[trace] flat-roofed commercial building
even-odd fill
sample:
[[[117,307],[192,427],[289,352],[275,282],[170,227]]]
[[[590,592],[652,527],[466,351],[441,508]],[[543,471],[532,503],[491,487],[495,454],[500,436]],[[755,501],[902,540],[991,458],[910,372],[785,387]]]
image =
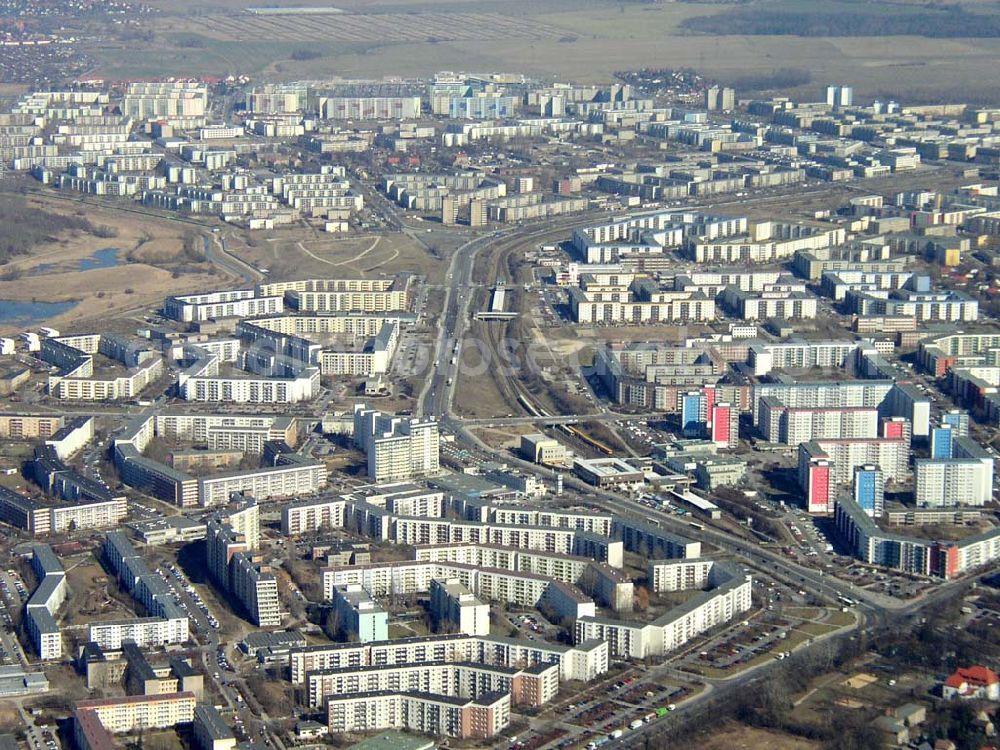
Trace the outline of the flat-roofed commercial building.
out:
[[[618,489],[634,490],[642,487],[646,481],[642,470],[636,468],[620,458],[607,458],[590,460],[578,458],[573,460],[573,470],[583,481],[600,488],[612,487]]]

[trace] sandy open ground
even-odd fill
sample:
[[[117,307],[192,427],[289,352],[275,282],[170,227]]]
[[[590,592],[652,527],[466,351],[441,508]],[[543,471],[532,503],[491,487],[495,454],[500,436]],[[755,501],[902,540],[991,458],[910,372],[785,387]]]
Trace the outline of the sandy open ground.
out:
[[[115,317],[132,310],[158,306],[167,294],[231,285],[232,281],[213,273],[207,263],[191,264],[188,270],[175,276],[173,269],[182,259],[184,235],[192,230],[192,226],[164,219],[142,216],[105,207],[36,194],[29,197],[29,204],[47,211],[66,215],[83,214],[93,225],[113,228],[116,236],[107,238],[80,231],[68,232],[34,248],[30,254],[18,257],[2,269],[11,279],[0,281],[0,299],[22,301],[78,301],[74,308],[44,322],[57,328],[78,325],[99,318]],[[119,266],[78,271],[78,262],[105,248],[117,248]],[[0,332],[14,333],[19,327],[0,324]]]

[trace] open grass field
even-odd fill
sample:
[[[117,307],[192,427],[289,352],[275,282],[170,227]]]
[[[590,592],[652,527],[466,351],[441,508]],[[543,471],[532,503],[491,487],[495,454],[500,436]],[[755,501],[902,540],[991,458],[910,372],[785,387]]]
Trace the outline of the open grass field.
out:
[[[254,235],[253,246],[227,243],[234,255],[260,268],[268,268],[268,278],[275,281],[313,277],[369,277],[390,276],[401,270],[426,276],[432,281],[440,281],[444,273],[442,261],[433,257],[418,242],[403,234],[367,235],[342,238],[298,229],[283,229],[270,234]]]
[[[725,81],[790,67],[809,72],[813,82],[790,93],[805,97],[830,81],[852,83],[859,97],[878,96],[915,100],[1000,100],[1000,78],[994,74],[1000,57],[999,38],[929,38],[918,36],[859,37],[730,34],[727,27],[710,36],[688,31],[682,26],[691,19],[726,14],[733,6],[698,2],[622,3],[615,0],[511,0],[502,4],[473,0],[348,0],[331,4],[345,12],[319,15],[253,15],[244,11],[254,0],[152,0],[162,13],[144,21],[155,35],[155,42],[100,44],[88,52],[99,62],[94,74],[116,77],[243,74],[276,79],[339,77],[425,76],[443,69],[475,71],[512,70],[539,76],[598,81],[608,80],[615,71],[645,67],[690,67]],[[801,0],[758,0],[742,9],[781,7],[802,13],[815,5]],[[892,4],[893,14],[919,13],[924,2],[905,0]],[[966,0],[963,5],[975,11],[992,7],[988,0]],[[325,0],[296,0],[295,6],[329,6]],[[292,59],[305,50],[312,59]]]

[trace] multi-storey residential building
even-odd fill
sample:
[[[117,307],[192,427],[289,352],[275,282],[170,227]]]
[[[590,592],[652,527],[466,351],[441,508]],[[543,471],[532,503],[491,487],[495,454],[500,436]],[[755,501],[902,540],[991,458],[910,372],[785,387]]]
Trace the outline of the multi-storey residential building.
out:
[[[198,750],[232,750],[236,747],[237,739],[216,708],[210,705],[200,704],[194,708],[193,735]]]
[[[978,318],[978,300],[958,292],[915,292],[898,290],[884,296],[877,293],[853,290],[846,293],[845,303],[850,311],[864,317],[873,316],[913,316],[920,322],[975,322]]]
[[[59,504],[54,501],[31,498],[5,488],[0,488],[0,520],[30,532],[33,536],[41,536],[52,533],[64,533],[73,529],[108,528],[116,526],[124,520],[127,514],[127,504],[124,496],[113,496],[104,485],[65,467],[65,472],[58,477],[54,488],[65,489],[78,489],[78,485],[83,485],[85,490],[93,488],[93,492],[68,493],[66,497],[72,504]]]
[[[950,369],[957,367],[966,367],[989,366],[1000,364],[1000,333],[989,333],[977,334],[952,334],[924,340],[919,343],[917,357],[920,364],[925,370],[937,378],[944,378]]]
[[[581,276],[579,286],[570,288],[570,308],[575,321],[585,324],[652,324],[664,321],[707,321],[715,319],[715,301],[700,292],[666,290],[660,289],[651,279],[644,279],[631,274],[615,274],[589,273]]]
[[[355,583],[334,587],[333,598],[334,611],[340,633],[348,640],[356,640],[361,642],[382,641],[388,639],[388,615],[362,586]]]
[[[951,579],[1000,559],[1000,529],[994,528],[958,541],[942,542],[884,532],[852,498],[840,497],[836,503],[835,518],[838,531],[848,543],[857,558],[867,563],[921,575]]]
[[[755,376],[765,376],[775,369],[806,369],[815,367],[853,369],[853,360],[857,356],[860,344],[856,341],[781,341],[773,343],[753,343],[749,346],[747,362],[752,369]]]
[[[431,611],[437,630],[452,631],[477,636],[490,634],[490,610],[489,605],[480,601],[457,579],[434,579],[431,583]]]
[[[752,408],[755,426],[760,426],[761,412],[761,399],[768,397],[774,397],[787,408],[815,408],[838,409],[863,407],[878,408],[880,417],[903,417],[910,421],[913,436],[925,436],[929,434],[930,403],[927,396],[906,383],[896,383],[890,380],[852,380],[848,381],[759,383],[753,386]]]
[[[354,442],[367,454],[368,474],[375,482],[389,482],[436,474],[440,469],[440,438],[438,425],[435,420],[388,416],[374,409],[369,409],[363,404],[356,404],[354,412]]]
[[[137,397],[145,388],[159,378],[164,372],[164,362],[157,352],[138,346],[133,347],[131,342],[110,335],[96,334],[83,334],[71,336],[45,338],[41,343],[40,358],[58,367],[58,372],[48,376],[47,388],[50,395],[63,400],[113,400]],[[102,375],[95,367],[94,356],[99,353],[120,362],[130,369],[124,375]]]
[[[870,439],[878,436],[879,420],[878,409],[873,407],[821,408],[792,408],[785,406],[777,397],[765,397],[760,400],[759,409],[760,430],[770,442],[795,445],[812,440],[831,439]]]
[[[200,504],[206,506],[220,505],[228,501],[233,493],[245,493],[259,499],[294,496],[315,493],[326,485],[327,471],[322,463],[291,453],[280,459],[278,465],[266,467],[256,470],[241,471],[207,477],[198,478]]]
[[[119,697],[79,701],[76,705],[76,716],[79,723],[81,714],[88,713],[94,715],[105,730],[112,733],[125,733],[139,728],[150,729],[171,727],[181,724],[189,723],[193,720],[196,697],[191,691],[174,693],[147,695],[131,695]]]
[[[307,533],[336,528],[343,528],[345,524],[345,517],[346,501],[342,498],[318,498],[320,499],[295,502],[284,505],[281,510],[281,529],[283,534],[292,536]]]
[[[180,322],[195,322],[223,318],[244,318],[281,313],[284,308],[284,297],[280,294],[259,294],[253,289],[240,289],[167,297],[164,302],[164,316]]]
[[[161,617],[143,617],[130,619],[93,622],[88,625],[88,642],[97,643],[102,649],[112,651],[120,650],[124,642],[131,641],[144,648],[186,643],[189,639],[189,621],[187,617],[177,617],[169,619]]]
[[[469,739],[492,739],[509,724],[510,695],[505,693],[485,694],[477,699],[444,696],[427,693],[403,693],[377,692],[331,698],[327,705],[330,732],[352,732],[391,728],[406,729],[423,733]]]
[[[722,562],[715,562],[709,571],[707,584],[713,588],[698,594],[679,607],[670,610],[651,622],[616,620],[594,616],[578,618],[574,632],[576,642],[593,638],[605,640],[609,643],[610,653],[615,656],[640,659],[665,654],[681,646],[698,634],[734,618],[751,607],[752,579],[737,566]]]
[[[512,704],[541,707],[555,696],[559,686],[559,668],[557,664],[541,663],[523,668],[464,662],[449,661],[373,666],[354,666],[310,673],[307,677],[306,686],[307,700],[310,706],[320,706],[338,696],[356,693],[371,693],[387,691],[414,692],[470,698],[477,698],[483,694],[503,693],[510,696]]]
[[[325,598],[332,598],[336,587],[351,584],[360,585],[373,596],[430,592],[432,580],[456,578],[477,596],[489,600],[531,606],[547,603],[560,616],[572,619],[597,612],[594,602],[573,586],[541,575],[512,570],[486,569],[461,563],[420,561],[404,561],[356,566],[344,566],[324,569],[322,579]]]
[[[170,622],[169,628],[179,637],[189,632],[189,618],[176,603],[172,592],[161,578],[150,571],[144,561],[137,553],[129,540],[122,532],[113,531],[107,533],[102,548],[103,559],[110,572],[116,576],[123,589],[129,592],[147,612],[149,616]]]
[[[258,286],[257,293],[259,297],[282,296],[290,307],[301,312],[332,313],[383,313],[408,310],[409,306],[409,293],[405,281],[398,279],[307,279],[302,280],[262,284]]]
[[[788,320],[815,319],[818,308],[818,300],[806,292],[797,290],[794,285],[786,286],[775,285],[759,294],[744,291],[731,287],[726,289],[720,296],[721,303],[741,319],[751,321],[774,319]]]
[[[625,550],[652,558],[670,558],[687,559],[701,557],[701,542],[675,534],[636,518],[615,516],[613,536],[621,539]]]
[[[717,402],[710,407],[708,424],[709,434],[709,439],[718,446],[724,448],[737,448],[739,441],[739,419],[740,411],[734,404],[727,402]]]
[[[259,414],[216,414],[184,413],[167,410],[157,414],[152,426],[156,435],[173,440],[206,444],[210,450],[236,449],[248,453],[262,453],[265,442],[278,440],[294,446],[298,439],[298,424],[294,417]]]
[[[647,567],[647,579],[651,590],[655,592],[680,591],[703,588],[709,584],[710,575],[715,563],[709,559],[696,559],[692,560],[651,560]]]
[[[750,224],[748,234],[720,238],[710,238],[703,236],[691,239],[685,247],[685,255],[696,263],[707,264],[769,263],[791,258],[798,252],[820,250],[842,244],[847,236],[843,227],[833,228],[767,221]]]
[[[276,626],[281,624],[281,612],[276,579],[269,566],[262,563],[260,556],[254,553],[259,548],[260,534],[259,509],[254,501],[219,512],[207,520],[206,561],[209,572],[219,585],[231,593],[242,606],[251,621],[261,627]]]
[[[135,420],[114,438],[114,460],[124,482],[155,496],[183,507],[219,505],[228,501],[232,493],[247,492],[260,499],[308,494],[321,490],[327,483],[327,474],[323,465],[291,450],[283,440],[268,440],[261,443],[266,465],[261,468],[197,477],[142,455],[156,434],[175,439],[205,439],[218,430],[248,427],[266,432],[267,436],[296,435],[294,421],[264,417],[255,425],[225,424],[227,418],[217,415],[188,420],[171,415],[164,419],[142,418]],[[230,420],[237,423],[251,421],[249,417],[234,416]]]
[[[875,464],[867,464],[855,467],[852,488],[852,496],[855,503],[864,510],[867,515],[874,517],[882,517],[884,509],[884,478],[882,470]]]
[[[129,84],[122,102],[122,114],[138,120],[157,119],[195,121],[201,124],[207,112],[208,94],[207,85],[203,83],[179,82],[134,82]]]
[[[41,660],[61,659],[62,655],[62,636],[54,616],[68,593],[68,586],[64,569],[49,545],[35,545],[32,549],[32,567],[39,581],[39,585],[26,604],[26,628],[36,652]]]
[[[44,416],[26,415],[11,413],[0,414],[0,438],[15,440],[30,440],[45,439],[50,437],[64,426],[65,420],[64,416]]]
[[[292,649],[290,656],[290,679],[293,684],[304,686],[308,673],[345,667],[454,661],[471,662],[501,666],[533,665],[542,663],[558,665],[561,680],[591,680],[606,672],[608,667],[608,650],[606,642],[594,640],[573,646],[497,636],[472,636],[465,634],[444,634],[400,639],[378,643],[337,643]]]
[[[318,367],[293,367],[289,377],[272,377],[264,378],[248,376],[237,377],[233,376],[226,377],[219,374],[219,357],[207,353],[178,375],[178,392],[181,398],[187,401],[234,403],[288,404],[311,400],[318,394],[320,385],[320,371]]]
[[[902,480],[908,473],[909,441],[899,438],[876,438],[872,439],[851,439],[815,440],[798,445],[798,479],[807,499],[807,510],[814,513],[828,513],[833,511],[833,503],[838,489],[852,482],[856,467],[871,464],[878,466],[882,470],[885,482]]]
[[[914,494],[917,505],[921,507],[935,507],[959,505],[984,505],[993,499],[994,462],[992,455],[968,437],[956,437],[952,442],[952,448],[948,457],[925,459],[918,459],[914,462],[915,484]]]

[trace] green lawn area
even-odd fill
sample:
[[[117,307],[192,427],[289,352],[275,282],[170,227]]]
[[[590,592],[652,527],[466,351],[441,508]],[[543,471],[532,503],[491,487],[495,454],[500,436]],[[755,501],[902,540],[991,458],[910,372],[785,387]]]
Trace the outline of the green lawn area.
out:
[[[138,78],[154,76],[212,74],[258,74],[279,61],[288,61],[289,66],[314,66],[325,58],[341,55],[360,54],[368,50],[372,45],[306,42],[247,42],[221,41],[186,32],[158,35],[156,45],[140,48],[127,48],[104,46],[92,50],[93,57],[98,60],[100,70],[108,75]],[[306,50],[319,54],[317,58],[307,61],[291,61],[292,54],[300,50]]]

